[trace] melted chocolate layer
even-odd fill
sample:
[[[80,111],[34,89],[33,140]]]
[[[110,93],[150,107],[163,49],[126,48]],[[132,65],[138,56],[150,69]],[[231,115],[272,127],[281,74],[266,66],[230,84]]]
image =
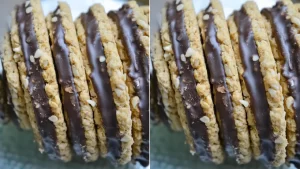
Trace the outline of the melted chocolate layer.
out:
[[[48,118],[53,115],[51,108],[49,104],[49,99],[46,93],[45,88],[45,83],[44,79],[42,75],[43,70],[40,66],[39,59],[35,59],[35,63],[30,61],[30,56],[34,56],[36,51],[39,49],[38,43],[34,28],[33,17],[33,13],[26,13],[26,9],[25,4],[21,4],[23,5],[17,7],[17,14],[16,18],[18,25],[19,36],[22,49],[24,56],[25,65],[27,70],[28,83],[28,87],[38,127],[39,129],[45,151],[51,159],[59,159],[60,155],[57,145],[57,137],[55,129],[55,125]],[[30,3],[27,8],[31,7]]]
[[[194,77],[194,73],[193,68],[190,61],[190,58],[186,58],[186,62],[181,61],[181,54],[185,55],[190,45],[189,39],[186,31],[184,19],[184,10],[176,11],[176,3],[175,1],[167,4],[167,18],[169,25],[169,31],[171,38],[174,55],[179,74],[180,90],[182,97],[187,118],[188,125],[192,136],[194,140],[194,144],[196,151],[200,157],[204,161],[209,161],[212,159],[209,144],[208,133],[206,125],[200,119],[201,117],[206,116],[200,104],[201,99],[196,90],[196,81]]]
[[[80,103],[78,94],[75,87],[73,74],[69,57],[69,50],[67,45],[65,42],[65,36],[64,29],[62,23],[62,18],[60,14],[56,14],[60,8],[58,7],[54,12],[52,17],[56,17],[58,21],[52,22],[53,32],[54,30],[53,39],[54,37],[53,44],[53,55],[55,62],[56,67],[62,94],[63,107],[67,121],[68,126],[68,130],[74,150],[77,155],[83,155],[84,152],[86,152],[86,142],[85,133],[82,122],[80,108]]]
[[[204,12],[204,14],[209,16],[209,20],[203,20],[205,26],[204,31],[206,31],[205,36],[204,49],[209,70],[210,74],[210,80],[212,84],[215,96],[214,97],[216,109],[220,118],[222,136],[224,140],[225,148],[229,156],[233,156],[238,153],[237,150],[239,146],[238,143],[237,132],[233,115],[233,109],[231,97],[231,94],[228,89],[226,82],[226,76],[222,59],[222,53],[220,45],[217,39],[217,30],[216,26],[214,22],[214,14],[210,11],[211,5],[209,5]]]
[[[285,60],[282,71],[283,76],[288,80],[289,86],[289,93],[294,99],[293,108],[294,106],[295,114],[296,130],[297,132],[296,137],[297,141],[295,150],[296,152],[295,158],[291,160],[294,163],[298,163],[300,166],[300,49],[298,44],[295,38],[295,34],[293,33],[291,20],[287,18],[287,7],[281,2],[277,2],[273,8],[263,9],[262,14],[271,22],[274,36],[279,47],[281,53]]]
[[[8,116],[5,110],[6,98],[6,90],[7,90],[5,86],[5,78],[6,80],[4,70],[2,65],[2,61],[0,59],[0,122],[2,123],[6,123],[8,119]]]
[[[259,61],[253,61],[253,56],[259,56],[258,53],[252,29],[251,20],[247,14],[244,8],[239,11],[234,11],[234,17],[235,23],[238,27],[239,41],[240,55],[244,69],[243,77],[245,81],[247,89],[250,95],[250,102],[252,113],[254,114],[256,126],[258,134],[260,141],[261,160],[268,162],[273,161],[274,159],[275,146],[272,126],[270,118],[270,111],[267,100],[266,91],[265,89]]]
[[[135,159],[140,162],[144,166],[148,166],[149,162],[149,79],[149,60],[144,47],[140,39],[138,26],[136,22],[132,20],[133,11],[129,5],[125,4],[119,11],[112,11],[108,14],[116,23],[121,33],[123,42],[126,48],[128,54],[131,60],[131,64],[129,68],[129,75],[135,83],[135,91],[139,99],[139,108],[141,113],[142,133],[142,139],[143,141],[141,147],[141,152],[140,156]]]
[[[99,30],[99,26],[97,20],[90,9],[87,14],[81,14],[81,21],[85,29],[86,37],[86,44],[89,63],[91,67],[92,71],[90,76],[95,91],[97,95],[97,104],[98,108],[101,113],[103,121],[105,132],[107,139],[108,157],[114,161],[120,158],[121,154],[121,138],[119,130],[118,123],[116,115],[116,107],[113,98],[113,94],[110,82],[110,78],[107,70],[107,66],[106,62],[100,62],[98,57],[102,56],[105,57],[103,45],[101,40],[101,36]]]

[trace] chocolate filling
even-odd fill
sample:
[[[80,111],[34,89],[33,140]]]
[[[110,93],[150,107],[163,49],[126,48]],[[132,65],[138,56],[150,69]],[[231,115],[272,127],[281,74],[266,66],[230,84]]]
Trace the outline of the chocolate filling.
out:
[[[54,115],[49,104],[49,99],[46,93],[45,88],[45,81],[42,75],[43,70],[40,66],[39,59],[35,58],[35,62],[30,61],[30,56],[34,56],[36,52],[39,48],[37,39],[34,28],[33,17],[33,12],[26,13],[25,3],[17,7],[17,13],[16,20],[18,24],[18,28],[20,41],[24,57],[28,80],[28,87],[37,123],[42,140],[45,151],[51,159],[59,159],[60,155],[59,150],[57,146],[57,141],[56,128],[52,121],[51,122],[48,118]],[[30,3],[26,8],[32,7]]]
[[[53,37],[53,55],[58,76],[62,94],[63,107],[67,121],[68,126],[68,130],[74,150],[77,155],[83,155],[83,153],[87,151],[86,148],[86,140],[84,128],[82,122],[80,104],[79,97],[75,87],[73,74],[69,57],[69,51],[68,46],[65,41],[65,37],[64,28],[62,24],[62,18],[60,14],[56,14],[59,9],[61,8],[57,7],[57,8],[54,12],[52,17],[56,17],[58,21],[52,22],[53,32],[54,30]]]
[[[159,88],[156,73],[155,69],[152,69],[150,76],[151,80],[151,87],[150,85],[151,91],[151,116],[150,116],[152,121],[157,122],[161,121],[162,122],[168,127],[170,127],[169,120],[167,115],[165,111],[165,107],[162,100],[162,96],[160,91]]]
[[[141,113],[142,133],[142,139],[143,141],[141,145],[141,152],[140,156],[135,159],[138,161],[144,166],[148,166],[149,162],[149,101],[149,80],[150,82],[149,75],[149,60],[144,47],[140,39],[139,30],[138,26],[136,22],[132,20],[133,14],[133,9],[131,9],[129,5],[125,4],[119,11],[112,11],[108,14],[116,23],[119,29],[122,36],[122,40],[126,48],[129,58],[130,56],[131,63],[129,69],[129,75],[134,82],[135,89],[135,93],[139,98],[139,108]]]
[[[200,157],[204,161],[211,161],[212,157],[209,145],[208,130],[205,124],[199,119],[206,116],[200,104],[201,99],[197,92],[196,87],[196,81],[194,77],[194,71],[190,61],[190,58],[186,58],[186,62],[181,60],[181,54],[185,55],[186,52],[190,46],[189,38],[186,31],[184,17],[184,10],[177,11],[176,6],[177,6],[175,1],[167,4],[167,18],[169,25],[169,33],[171,38],[174,55],[179,74],[180,87],[180,91],[182,98],[186,114],[188,126],[189,126],[190,132],[194,140],[194,144],[196,151]],[[178,5],[182,4],[181,1]]]
[[[270,117],[270,111],[268,103],[262,75],[259,60],[253,62],[253,57],[259,56],[256,45],[253,32],[250,18],[247,14],[244,8],[239,11],[234,11],[234,21],[238,28],[239,40],[240,55],[244,69],[243,77],[246,84],[246,88],[250,95],[250,103],[251,109],[255,119],[256,127],[258,134],[260,142],[260,149],[261,155],[260,159],[266,162],[269,162],[274,160],[275,147],[274,140],[272,125]]]
[[[98,108],[101,113],[107,141],[108,157],[113,161],[119,159],[121,155],[121,138],[116,115],[116,106],[113,97],[113,93],[110,82],[110,78],[107,70],[107,66],[106,62],[100,62],[100,57],[105,57],[103,45],[101,40],[101,36],[99,30],[99,26],[97,21],[91,10],[89,10],[88,13],[81,15],[81,22],[84,27],[86,35],[86,44],[87,54],[90,66],[92,70],[90,76],[95,92],[97,96],[97,104]]]
[[[295,37],[295,34],[293,30],[293,26],[290,20],[291,19],[287,19],[287,7],[281,2],[277,2],[273,8],[263,9],[262,14],[271,22],[273,34],[278,45],[281,55],[285,58],[285,62],[282,69],[282,73],[284,77],[288,80],[288,85],[289,93],[294,99],[293,107],[295,111],[296,132],[296,141],[297,141],[295,149],[296,154],[294,159],[290,161],[300,166],[300,133],[299,135],[300,129],[300,49]]]
[[[238,149],[239,145],[238,146],[237,130],[235,124],[233,113],[233,109],[231,97],[231,94],[228,89],[226,82],[226,76],[222,59],[222,53],[220,45],[217,39],[217,30],[216,26],[214,22],[214,15],[209,9],[211,8],[211,4],[204,10],[204,16],[207,15],[210,17],[206,20],[202,19],[205,26],[203,31],[206,31],[205,35],[204,50],[210,74],[210,80],[212,84],[214,92],[214,98],[215,102],[216,110],[220,119],[221,126],[222,136],[224,140],[225,148],[229,156],[233,156],[238,153]]]
[[[8,115],[7,114],[5,110],[6,98],[6,90],[7,90],[5,86],[5,75],[2,64],[2,62],[0,59],[0,122],[1,122],[5,123],[7,120]]]

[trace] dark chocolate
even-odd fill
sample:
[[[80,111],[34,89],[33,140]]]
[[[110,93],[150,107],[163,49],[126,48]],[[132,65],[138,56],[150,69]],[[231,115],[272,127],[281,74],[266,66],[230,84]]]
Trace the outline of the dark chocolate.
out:
[[[78,93],[75,86],[73,74],[71,65],[69,57],[69,51],[68,46],[65,41],[65,32],[64,28],[62,24],[62,18],[60,14],[56,14],[59,9],[61,8],[57,7],[57,8],[53,13],[53,17],[57,18],[57,22],[52,22],[53,34],[53,42],[52,46],[53,50],[53,55],[58,76],[60,88],[61,88],[63,108],[67,121],[68,131],[71,141],[74,150],[77,155],[83,155],[86,151],[86,141],[85,132],[82,121],[80,103]]]
[[[16,20],[18,24],[18,28],[20,41],[24,57],[28,80],[28,87],[38,127],[42,140],[45,151],[51,159],[59,159],[60,153],[57,144],[57,137],[55,129],[55,125],[47,118],[52,117],[53,113],[49,104],[49,99],[46,93],[45,88],[45,81],[42,75],[43,70],[40,66],[39,59],[35,59],[35,63],[30,61],[30,56],[34,56],[36,51],[39,49],[38,43],[34,28],[33,17],[33,12],[27,13],[26,12],[25,2],[21,6],[17,6],[17,11]],[[26,8],[32,7],[30,4]]]
[[[262,10],[262,14],[271,22],[273,34],[278,45],[279,50],[281,54],[284,58],[285,62],[282,69],[282,75],[287,79],[288,83],[289,95],[291,95],[294,99],[293,107],[295,111],[296,133],[296,137],[295,158],[291,159],[291,162],[296,163],[300,166],[300,48],[295,37],[295,34],[293,30],[293,26],[290,19],[287,18],[287,7],[281,1],[276,3],[274,7]]]
[[[6,98],[6,90],[7,90],[5,86],[5,80],[6,80],[4,71],[1,59],[0,62],[0,122],[2,123],[6,123],[8,120],[8,116],[6,110],[5,112]]]
[[[197,153],[203,161],[211,161],[212,159],[211,150],[210,150],[208,134],[208,130],[205,124],[199,119],[206,116],[200,104],[201,99],[197,92],[196,87],[196,81],[194,77],[194,71],[190,61],[190,58],[186,58],[186,62],[181,60],[181,54],[185,55],[189,47],[190,49],[190,43],[185,26],[184,15],[184,10],[177,11],[176,6],[182,4],[182,2],[176,5],[175,1],[167,4],[167,19],[169,26],[169,32],[171,39],[175,60],[179,73],[180,91],[186,114],[188,126],[191,134],[193,138],[194,145]]]
[[[243,64],[244,72],[243,77],[246,84],[246,88],[250,95],[250,103],[251,109],[255,119],[256,129],[257,129],[260,142],[260,150],[261,154],[260,159],[265,162],[271,162],[274,160],[275,148],[274,138],[272,125],[270,117],[270,112],[269,105],[267,101],[267,97],[262,74],[259,61],[253,61],[253,56],[259,56],[256,45],[253,32],[250,18],[243,7],[240,11],[234,11],[234,21],[238,28],[240,56]]]
[[[225,150],[226,150],[229,156],[234,156],[238,153],[238,149],[239,145],[238,142],[237,131],[234,119],[233,108],[230,91],[228,89],[226,82],[226,76],[222,59],[222,51],[219,43],[217,39],[217,30],[216,26],[214,22],[214,15],[209,9],[211,8],[211,4],[204,10],[204,15],[208,15],[210,17],[206,20],[203,19],[205,35],[204,50],[208,67],[209,69],[210,79],[214,92],[214,98],[215,102],[216,110],[220,119],[221,127],[220,127],[225,146]]]
[[[84,27],[86,36],[86,44],[87,54],[89,62],[92,72],[90,76],[95,92],[97,96],[97,104],[98,108],[101,113],[107,141],[108,156],[110,160],[115,161],[120,158],[121,154],[121,138],[116,115],[116,106],[114,102],[113,96],[113,92],[111,87],[110,78],[107,70],[107,66],[106,62],[100,62],[98,57],[102,56],[105,57],[103,45],[101,40],[101,36],[99,30],[99,25],[96,19],[91,10],[89,10],[88,13],[81,15],[81,21]]]
[[[139,108],[141,113],[142,133],[142,140],[141,151],[140,156],[134,159],[139,162],[144,166],[149,166],[149,101],[150,103],[149,96],[149,86],[150,88],[149,81],[150,81],[149,76],[149,58],[146,53],[145,47],[142,44],[139,33],[139,29],[137,23],[132,19],[133,11],[128,4],[124,4],[122,8],[117,11],[112,11],[108,14],[116,23],[119,29],[122,36],[122,40],[125,46],[129,57],[130,57],[131,63],[129,69],[129,75],[134,82],[135,89],[135,93],[139,98]]]

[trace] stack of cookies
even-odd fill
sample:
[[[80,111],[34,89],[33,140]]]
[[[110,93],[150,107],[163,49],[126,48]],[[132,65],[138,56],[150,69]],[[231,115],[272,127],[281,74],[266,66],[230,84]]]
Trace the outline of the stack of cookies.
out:
[[[144,167],[149,164],[149,80],[149,21],[148,17],[149,11],[148,7],[140,7],[133,1],[123,5],[119,10],[109,12],[108,16],[100,4],[93,5],[86,13],[82,13],[74,23],[70,8],[65,2],[60,2],[54,11],[44,18],[40,0],[29,0],[16,7],[12,14],[12,24],[9,32],[4,36],[1,51],[2,64],[0,69],[4,71],[0,77],[0,119],[5,122],[10,119],[16,122],[21,129],[30,130],[34,133],[35,140],[41,153],[45,153],[52,159],[67,162],[71,160],[73,154],[81,156],[84,161],[89,162],[97,160],[99,156],[107,158],[114,164],[125,164],[131,161],[141,163]]]
[[[299,147],[300,139],[300,66],[300,18],[299,7],[288,0],[278,1],[274,7],[259,10],[255,2],[247,1],[240,10],[236,11],[226,20],[222,5],[218,0],[211,0],[209,5],[196,16],[193,5],[191,0],[177,0],[167,3],[162,12],[162,22],[160,31],[154,36],[152,50],[153,71],[152,76],[154,80],[152,90],[155,95],[151,99],[151,103],[156,105],[156,112],[152,116],[156,121],[160,120],[165,122],[170,128],[176,131],[184,130],[191,154],[199,156],[201,160],[221,164],[226,155],[235,159],[238,164],[245,164],[251,161],[252,157],[263,162],[267,166],[273,166],[277,167],[287,162],[300,167],[300,151]]]

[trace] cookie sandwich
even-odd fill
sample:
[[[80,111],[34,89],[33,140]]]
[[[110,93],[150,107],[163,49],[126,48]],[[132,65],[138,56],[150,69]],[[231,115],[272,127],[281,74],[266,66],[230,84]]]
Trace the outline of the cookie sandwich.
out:
[[[300,14],[297,10],[297,7],[289,0],[277,1],[276,5],[271,8],[267,8],[263,9],[261,13],[264,17],[264,22],[267,30],[268,36],[273,54],[274,55],[277,67],[277,72],[280,76],[280,83],[282,88],[284,99],[284,103],[286,114],[287,128],[286,132],[288,141],[287,150],[287,159],[291,162],[300,167],[300,151],[299,147],[300,139],[299,135],[300,129],[299,117],[300,109],[300,99],[299,95],[300,89],[300,75],[299,71],[300,69],[299,65],[300,49],[300,39],[298,35],[300,28]]]
[[[96,136],[93,112],[91,105],[92,100],[91,100],[81,52],[78,41],[75,26],[73,22],[71,11],[69,5],[60,1],[58,7],[51,13],[47,16],[46,21],[50,38],[54,64],[57,74],[64,114],[68,130],[70,142],[76,155],[81,156],[86,162],[98,160],[99,150],[97,146],[97,138]]]
[[[279,82],[280,78],[277,73],[276,63],[272,52],[264,22],[256,3],[252,1],[247,1],[239,11],[235,11],[228,19],[228,23],[230,34],[242,87],[243,94],[244,98],[242,103],[246,108],[248,125],[249,125],[251,144],[254,157],[262,161],[267,165],[279,166],[285,162],[286,155],[285,150],[287,143],[285,131],[286,129],[285,113],[283,103],[282,89]]]
[[[130,104],[130,97],[128,93],[128,88],[126,84],[126,76],[123,70],[123,66],[120,58],[109,18],[106,14],[104,9],[99,3],[91,7],[87,13],[83,13],[75,22],[77,33],[82,54],[91,98],[90,102],[93,108],[96,127],[100,151],[101,156],[109,158],[113,163],[126,164],[131,160],[133,139],[132,138],[132,124]]]
[[[213,162],[219,164],[223,162],[224,156],[219,136],[219,128],[216,120],[209,81],[201,44],[199,29],[196,20],[197,20],[193,5],[191,0],[177,0],[168,3],[162,12],[162,25],[161,32],[162,44],[164,51],[164,58],[168,64],[173,88],[175,92],[175,98],[177,105],[177,109],[186,138],[187,142],[190,147],[190,152],[199,156],[201,160]]]
[[[71,160],[71,151],[67,135],[67,129],[62,109],[62,103],[60,99],[59,91],[56,74],[51,52],[46,24],[41,5],[39,0],[31,0],[23,3],[23,4],[16,6],[15,10],[12,15],[11,40],[14,57],[13,57],[18,69],[25,100],[26,108],[34,135],[40,151],[46,153],[51,159],[60,160],[66,162]]]
[[[250,162],[252,156],[250,146],[249,133],[246,118],[246,113],[242,103],[244,102],[238,73],[235,58],[230,39],[230,37],[222,5],[218,0],[211,0],[209,6],[198,15],[199,27],[200,27],[203,43],[204,55],[205,55],[210,82],[212,86],[215,108],[220,128],[221,137],[226,151],[229,156],[236,158],[237,163],[242,164]]]
[[[117,11],[111,11],[107,14],[109,15],[115,40],[117,44],[119,55],[123,64],[124,73],[126,74],[126,84],[128,88],[132,113],[132,134],[134,141],[132,147],[133,157],[133,161],[137,161],[142,165],[146,167],[149,163],[149,102],[150,104],[149,95],[150,80],[149,75],[149,58],[150,54],[149,45],[149,28],[148,19],[141,9],[135,1],[131,1],[124,5]]]

